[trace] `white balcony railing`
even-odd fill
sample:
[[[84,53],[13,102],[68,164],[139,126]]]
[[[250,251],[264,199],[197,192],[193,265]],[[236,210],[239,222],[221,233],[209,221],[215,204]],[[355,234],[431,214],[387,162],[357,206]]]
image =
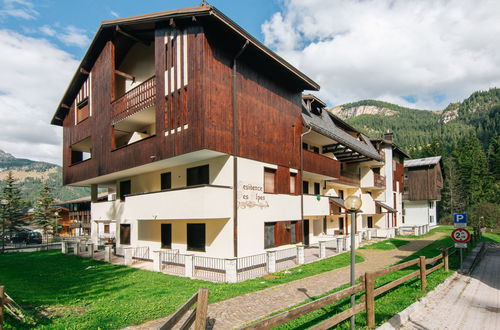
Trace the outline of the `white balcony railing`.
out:
[[[140,220],[196,219],[227,218],[232,217],[232,191],[229,187],[205,185],[148,193],[126,196],[125,201],[113,201],[94,203],[92,205],[92,221],[107,220],[141,219]]]

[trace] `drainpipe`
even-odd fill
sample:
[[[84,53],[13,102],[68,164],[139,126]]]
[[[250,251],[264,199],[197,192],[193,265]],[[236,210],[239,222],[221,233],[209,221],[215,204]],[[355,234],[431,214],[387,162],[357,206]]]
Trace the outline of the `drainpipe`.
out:
[[[250,41],[247,39],[242,47],[233,59],[232,70],[232,95],[233,137],[234,138],[233,143],[233,254],[235,258],[238,257],[238,208],[237,201],[238,177],[237,156],[239,152],[238,126],[237,117],[237,101],[236,88],[237,66],[237,59],[240,57],[247,47]]]
[[[299,148],[300,146],[300,173],[301,183],[300,187],[301,195],[301,216],[302,224],[304,227],[304,213],[303,184],[303,155],[303,146],[302,148],[303,142],[303,137],[311,132],[312,129],[311,126],[306,126],[308,127],[308,131],[304,133],[301,134]],[[302,230],[302,242],[304,245],[305,241],[305,237],[304,230]]]

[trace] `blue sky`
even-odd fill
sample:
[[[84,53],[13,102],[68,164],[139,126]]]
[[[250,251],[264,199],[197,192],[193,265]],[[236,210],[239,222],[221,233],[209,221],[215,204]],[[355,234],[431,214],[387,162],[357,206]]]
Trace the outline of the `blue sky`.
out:
[[[211,0],[210,3],[296,67],[321,85],[321,90],[316,94],[330,106],[366,99],[376,99],[414,108],[432,110],[443,110],[449,103],[462,101],[475,91],[500,86],[500,0],[286,0]],[[124,17],[157,11],[199,5],[201,1],[181,0],[176,1],[156,0],[133,1],[103,0],[0,0],[0,84],[0,122],[2,126],[0,149],[19,157],[61,163],[62,129],[48,124],[67,86],[101,21],[118,17]]]

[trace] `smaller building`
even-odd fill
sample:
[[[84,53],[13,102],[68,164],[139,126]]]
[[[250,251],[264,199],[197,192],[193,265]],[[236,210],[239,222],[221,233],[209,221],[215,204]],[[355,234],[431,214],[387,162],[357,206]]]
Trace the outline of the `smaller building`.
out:
[[[407,160],[404,163],[404,178],[405,180],[403,198],[404,212],[404,225],[411,226],[415,226],[426,225],[435,226],[438,220],[437,215],[437,202],[441,200],[441,189],[443,188],[442,165],[441,156]]]
[[[72,200],[61,202],[56,205],[59,217],[60,217],[59,226],[59,236],[89,236],[91,228],[91,197],[89,196]],[[98,201],[107,200],[109,196],[105,193],[98,196]]]

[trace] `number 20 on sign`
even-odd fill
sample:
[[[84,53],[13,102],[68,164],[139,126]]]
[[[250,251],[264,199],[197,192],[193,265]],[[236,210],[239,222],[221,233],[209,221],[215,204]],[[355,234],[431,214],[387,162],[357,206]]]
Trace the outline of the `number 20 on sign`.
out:
[[[463,228],[458,228],[452,231],[452,238],[455,242],[460,243],[465,243],[469,241],[470,239],[470,232]]]

